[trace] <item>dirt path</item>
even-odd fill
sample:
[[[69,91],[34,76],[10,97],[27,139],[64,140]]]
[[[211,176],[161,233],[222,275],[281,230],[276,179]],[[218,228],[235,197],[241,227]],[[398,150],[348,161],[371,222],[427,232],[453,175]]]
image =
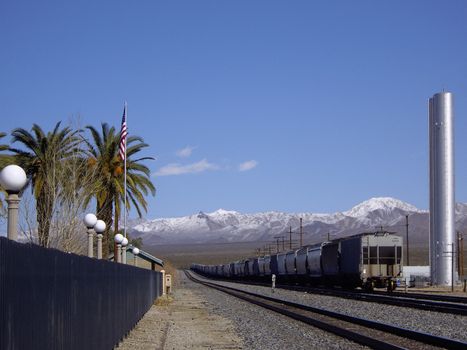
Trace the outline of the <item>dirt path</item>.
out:
[[[183,279],[175,290],[172,303],[160,303],[161,305],[153,306],[124,341],[119,345],[118,349],[131,350],[155,349],[166,350],[193,349],[243,349],[242,340],[235,334],[234,327],[231,321],[212,313],[206,300],[198,293],[186,287]]]

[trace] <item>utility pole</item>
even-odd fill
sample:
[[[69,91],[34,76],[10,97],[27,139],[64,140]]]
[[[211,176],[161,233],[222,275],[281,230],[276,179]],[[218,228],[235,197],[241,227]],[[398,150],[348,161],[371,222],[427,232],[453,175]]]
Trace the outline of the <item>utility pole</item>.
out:
[[[282,241],[282,251],[285,251],[285,236],[281,235],[283,236],[277,236],[273,237],[277,240],[277,249],[279,246],[279,239],[283,240]]]
[[[300,249],[303,245],[303,229],[302,218],[300,218]]]
[[[299,247],[300,249],[303,245],[303,233],[304,235],[303,226],[303,220],[304,219],[300,218],[300,223],[299,232],[294,232],[297,233],[300,235],[300,243]],[[289,239],[290,245],[290,249],[292,249],[292,230],[290,226],[289,234],[290,238]]]
[[[277,236],[273,238],[278,238],[279,240],[279,237],[282,241],[282,251],[285,251],[285,236],[284,235],[280,236]]]
[[[292,226],[290,226],[289,233],[289,249],[292,250]]]
[[[462,291],[466,292],[467,285],[467,281],[464,277],[464,256],[463,241],[463,236],[461,232],[458,232],[458,265],[459,279],[461,280],[464,278],[463,284],[464,286]]]
[[[279,238],[281,237],[274,237],[276,240],[276,251],[278,254],[279,250]]]
[[[463,258],[463,238],[462,233],[458,231],[457,234],[457,265],[459,278],[462,282],[462,277],[464,276],[464,272],[463,263],[464,265]]]
[[[409,260],[409,234],[408,236],[409,230],[409,223],[408,219],[409,215],[404,216],[406,217],[406,256],[407,254],[406,265],[408,266],[410,265]]]

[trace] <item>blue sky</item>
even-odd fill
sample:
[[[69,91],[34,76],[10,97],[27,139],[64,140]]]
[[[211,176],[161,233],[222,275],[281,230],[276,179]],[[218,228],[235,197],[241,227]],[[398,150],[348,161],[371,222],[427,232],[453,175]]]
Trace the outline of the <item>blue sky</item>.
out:
[[[8,132],[17,127],[30,128],[35,121],[48,130],[59,120],[78,119],[84,125],[106,122],[119,127],[123,101],[128,100],[128,131],[143,137],[151,146],[146,155],[158,157],[150,166],[158,192],[156,198],[149,198],[148,218],[178,216],[221,208],[249,212],[273,210],[292,212],[330,212],[347,209],[363,200],[376,196],[393,196],[423,208],[428,207],[428,180],[427,99],[444,88],[455,93],[457,201],[467,202],[467,143],[465,135],[467,131],[467,3],[463,1],[221,1],[100,1],[3,1],[0,5],[0,98],[2,113],[0,131]]]

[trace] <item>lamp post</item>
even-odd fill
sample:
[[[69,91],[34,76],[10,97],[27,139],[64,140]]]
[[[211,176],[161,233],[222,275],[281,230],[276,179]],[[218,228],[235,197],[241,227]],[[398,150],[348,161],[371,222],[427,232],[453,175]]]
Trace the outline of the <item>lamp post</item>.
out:
[[[132,251],[134,255],[134,266],[137,266],[137,256],[140,252],[139,248],[135,247]]]
[[[127,248],[128,243],[129,243],[127,238],[125,237],[124,236],[122,243],[122,258],[121,260],[123,264],[126,264],[127,262],[126,250]]]
[[[97,234],[97,259],[102,259],[102,239],[103,235],[102,234],[105,230],[106,229],[106,225],[104,221],[102,220],[97,220],[96,225],[95,223],[94,229]]]
[[[124,238],[123,235],[119,234],[116,234],[114,238],[115,242],[117,245],[117,254],[114,260],[118,263],[122,262],[121,261],[121,243],[122,243]]]
[[[88,257],[92,258],[93,256],[93,237],[94,231],[93,229],[97,222],[97,218],[94,214],[90,213],[87,213],[83,221],[86,227],[87,227],[88,241]]]
[[[18,213],[20,198],[17,194],[23,189],[27,182],[26,174],[22,168],[16,165],[8,165],[0,173],[0,183],[6,191],[8,195],[6,200],[8,204],[8,214],[7,235],[8,239],[16,241],[17,239]]]

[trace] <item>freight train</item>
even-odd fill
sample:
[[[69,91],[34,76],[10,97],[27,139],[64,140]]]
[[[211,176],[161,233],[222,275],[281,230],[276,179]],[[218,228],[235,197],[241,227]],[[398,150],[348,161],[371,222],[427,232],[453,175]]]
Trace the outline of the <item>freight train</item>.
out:
[[[314,245],[305,246],[295,250],[241,260],[221,265],[211,265],[191,264],[191,270],[209,277],[228,279],[270,281],[274,274],[278,283],[291,283],[315,285],[338,286],[349,289],[354,289],[360,287],[366,290],[372,290],[376,288],[385,288],[389,291],[395,290],[397,279],[402,270],[402,237],[383,231],[371,233],[365,233],[328,241]]]

